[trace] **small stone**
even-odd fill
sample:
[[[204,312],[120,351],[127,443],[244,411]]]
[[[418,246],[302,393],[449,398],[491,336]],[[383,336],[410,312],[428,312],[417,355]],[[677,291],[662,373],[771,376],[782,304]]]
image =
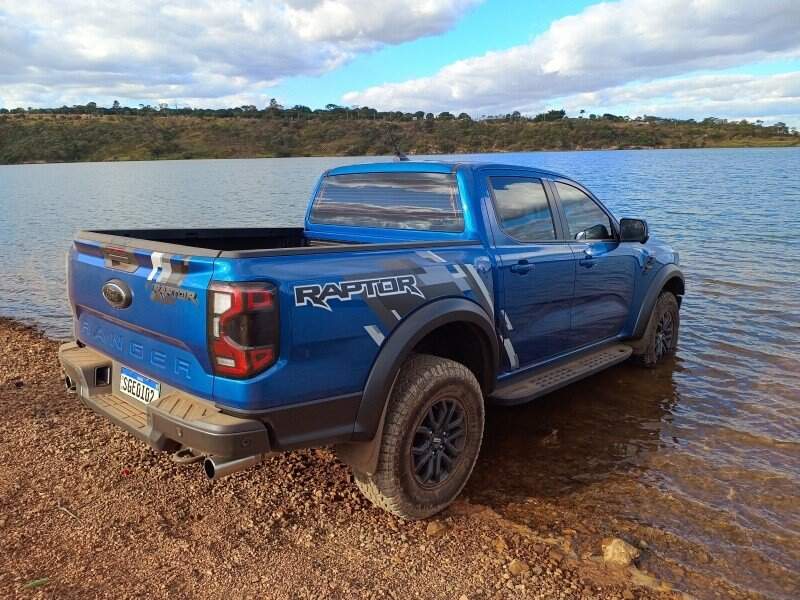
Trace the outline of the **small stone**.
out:
[[[515,559],[513,559],[508,565],[508,569],[511,574],[515,576],[519,576],[524,574],[528,572],[530,568],[525,562]]]
[[[632,564],[640,555],[640,550],[621,539],[617,538],[607,538],[602,541],[603,560],[606,564],[616,567],[626,567]]]
[[[493,543],[495,550],[499,553],[505,553],[508,549],[508,545],[502,537],[497,537]]]
[[[430,537],[436,538],[444,534],[448,527],[443,523],[439,521],[431,521],[426,528],[426,534]]]
[[[628,590],[624,590],[622,595],[624,600],[634,600],[635,596],[632,591]]]

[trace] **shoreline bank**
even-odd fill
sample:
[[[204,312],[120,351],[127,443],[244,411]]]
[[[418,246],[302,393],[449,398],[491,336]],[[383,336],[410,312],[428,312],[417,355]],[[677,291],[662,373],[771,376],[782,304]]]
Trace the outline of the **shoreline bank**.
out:
[[[103,115],[0,115],[0,165],[22,164],[240,158],[393,156],[397,148],[409,155],[420,155],[621,149],[656,149],[800,147],[800,135],[789,131],[750,123],[694,122],[687,121],[566,118],[548,121],[503,118],[474,121],[464,119],[388,120],[325,118],[288,118],[243,116]]]

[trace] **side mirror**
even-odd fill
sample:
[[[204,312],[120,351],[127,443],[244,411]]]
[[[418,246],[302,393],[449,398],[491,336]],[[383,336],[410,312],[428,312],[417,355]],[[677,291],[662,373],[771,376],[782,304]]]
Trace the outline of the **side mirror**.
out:
[[[644,244],[649,238],[648,226],[645,220],[630,218],[622,218],[620,221],[620,242],[638,242]]]
[[[604,240],[612,238],[607,226],[601,224],[597,224],[576,234],[575,239],[579,241]]]

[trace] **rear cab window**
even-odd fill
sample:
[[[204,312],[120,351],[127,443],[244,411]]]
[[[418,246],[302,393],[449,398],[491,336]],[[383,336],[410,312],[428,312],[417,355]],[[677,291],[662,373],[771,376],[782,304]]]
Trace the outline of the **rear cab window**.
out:
[[[328,175],[323,178],[314,199],[309,218],[310,222],[315,224],[446,232],[463,232],[465,226],[463,209],[455,174],[448,173],[401,172],[371,172],[347,174]]]

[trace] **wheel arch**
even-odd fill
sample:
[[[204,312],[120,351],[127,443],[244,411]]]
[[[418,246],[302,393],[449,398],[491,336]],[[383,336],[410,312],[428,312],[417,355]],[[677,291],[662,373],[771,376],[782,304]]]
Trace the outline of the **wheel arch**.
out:
[[[373,473],[376,467],[386,405],[401,366],[412,352],[419,351],[455,360],[464,364],[474,373],[485,395],[490,393],[494,386],[499,366],[499,345],[493,321],[483,308],[466,298],[445,298],[426,305],[407,316],[385,341],[368,375],[355,423],[352,442],[336,445],[338,457],[363,473]]]
[[[661,293],[666,290],[672,292],[676,297],[680,306],[682,298],[685,293],[685,280],[682,272],[675,264],[670,264],[663,267],[656,275],[649,288],[640,308],[635,324],[632,331],[631,339],[638,340],[644,335],[652,311]]]

